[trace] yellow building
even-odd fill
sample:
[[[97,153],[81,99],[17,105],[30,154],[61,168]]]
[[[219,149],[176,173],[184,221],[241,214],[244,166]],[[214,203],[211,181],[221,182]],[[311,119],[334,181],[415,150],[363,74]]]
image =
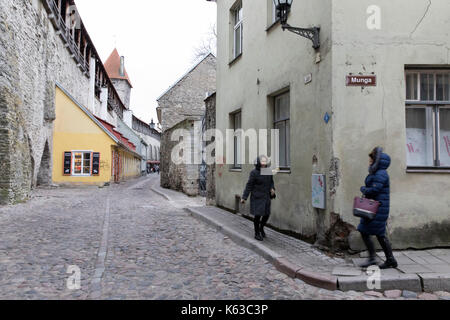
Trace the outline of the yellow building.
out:
[[[53,146],[53,167],[52,178],[54,183],[59,184],[82,185],[101,185],[112,181],[117,182],[139,176],[140,170],[141,156],[135,152],[135,146],[114,129],[114,126],[94,116],[84,107],[78,103],[62,87],[56,86],[56,119],[54,123]]]

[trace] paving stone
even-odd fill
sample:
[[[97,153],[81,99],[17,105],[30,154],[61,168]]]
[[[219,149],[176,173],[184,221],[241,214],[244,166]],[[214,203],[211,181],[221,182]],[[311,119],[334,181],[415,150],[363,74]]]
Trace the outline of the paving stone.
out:
[[[434,272],[437,273],[449,273],[450,275],[450,265],[446,264],[431,264],[427,266],[430,269]]]
[[[439,259],[450,264],[450,254],[445,254],[447,255],[442,255],[438,257]]]
[[[352,261],[355,267],[357,267],[357,268],[362,264],[366,262],[367,262],[367,258],[353,258]],[[377,263],[382,263],[382,261],[377,255],[376,259]]]
[[[427,265],[440,265],[445,264],[445,261],[438,258],[439,257],[429,256],[422,256],[421,258],[427,262]]]
[[[430,268],[423,265],[417,264],[413,265],[401,265],[396,268],[407,274],[420,273],[425,273],[430,272],[428,273],[433,273],[433,269],[432,271]]]
[[[272,264],[256,253],[231,241],[224,241],[224,235],[212,227],[188,215],[183,209],[186,205],[203,206],[197,198],[190,199],[176,192],[170,194],[171,202],[150,190],[158,185],[158,179],[144,178],[105,188],[78,188],[46,190],[37,189],[32,192],[50,197],[33,199],[26,203],[9,207],[0,207],[0,299],[103,299],[107,300],[134,299],[210,299],[251,300],[268,298],[296,300],[313,299],[362,299],[364,294],[325,290],[318,292],[317,288],[297,279],[293,280],[278,271]],[[269,239],[279,239],[286,246],[285,253],[295,247],[298,252],[310,252],[313,257],[307,261],[320,270],[325,266],[329,266],[329,275],[335,266],[326,256],[307,244],[283,235],[278,235],[268,230]],[[106,199],[109,194],[110,208],[107,248],[99,290],[91,292],[92,277],[95,273],[105,214]],[[66,286],[68,265],[77,265],[82,270],[82,291],[68,292]],[[245,220],[244,227],[233,227],[242,234],[251,234],[251,221]],[[142,182],[142,188],[132,190],[126,188]],[[336,259],[334,263],[344,264],[344,259]]]
[[[368,291],[364,292],[364,294],[370,296],[379,297],[379,298],[383,297],[383,294],[381,292],[371,291]]]
[[[342,276],[358,276],[362,274],[362,272],[360,268],[342,266],[339,266],[334,268],[332,273],[333,275]]]
[[[425,300],[437,300],[439,299],[437,295],[432,294],[428,293],[423,293],[418,296],[418,299]]]
[[[440,297],[450,297],[450,292],[444,291],[436,291],[438,292],[434,292],[434,294]]]
[[[405,290],[404,289],[402,295],[404,298],[415,299],[416,299],[418,295],[417,293],[411,291]]]
[[[389,290],[384,292],[384,296],[388,298],[397,298],[401,296],[402,295],[402,291],[400,290]]]

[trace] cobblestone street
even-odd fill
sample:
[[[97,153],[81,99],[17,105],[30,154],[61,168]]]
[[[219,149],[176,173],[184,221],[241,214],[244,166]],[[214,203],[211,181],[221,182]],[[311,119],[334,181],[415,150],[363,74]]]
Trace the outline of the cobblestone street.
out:
[[[174,199],[170,201],[151,190],[151,186],[159,182],[155,175],[121,184],[103,188],[75,188],[41,189],[35,190],[29,202],[12,206],[0,207],[0,299],[201,299],[378,299],[356,292],[327,291],[310,286],[299,280],[294,280],[279,272],[261,256],[236,244],[213,228],[188,215]],[[78,291],[67,289],[68,267],[74,265],[81,269],[81,287]],[[191,205],[202,204],[198,199],[192,199]]]

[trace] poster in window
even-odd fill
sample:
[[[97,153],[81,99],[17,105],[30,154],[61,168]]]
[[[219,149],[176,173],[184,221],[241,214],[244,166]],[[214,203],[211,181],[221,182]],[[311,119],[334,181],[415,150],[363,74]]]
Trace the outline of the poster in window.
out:
[[[100,153],[93,153],[92,166],[92,175],[99,175],[100,163]]]
[[[64,154],[63,175],[71,175],[71,171],[72,153],[70,152],[64,152]]]

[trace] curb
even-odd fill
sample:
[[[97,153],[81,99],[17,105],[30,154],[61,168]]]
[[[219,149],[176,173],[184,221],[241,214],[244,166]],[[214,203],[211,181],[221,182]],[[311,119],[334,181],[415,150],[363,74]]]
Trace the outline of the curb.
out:
[[[296,265],[283,256],[268,248],[261,243],[230,228],[222,225],[219,221],[200,212],[194,208],[187,207],[183,209],[195,218],[200,220],[215,228],[219,231],[226,235],[231,239],[238,244],[254,251],[274,265],[277,270],[292,278],[297,278],[313,286],[333,291],[338,289],[338,281],[337,277],[317,273],[310,271],[303,270],[303,266]]]
[[[162,192],[158,190],[154,187],[151,187],[151,190],[161,196],[165,198],[166,200],[171,201],[173,200],[169,197],[169,196]]]

